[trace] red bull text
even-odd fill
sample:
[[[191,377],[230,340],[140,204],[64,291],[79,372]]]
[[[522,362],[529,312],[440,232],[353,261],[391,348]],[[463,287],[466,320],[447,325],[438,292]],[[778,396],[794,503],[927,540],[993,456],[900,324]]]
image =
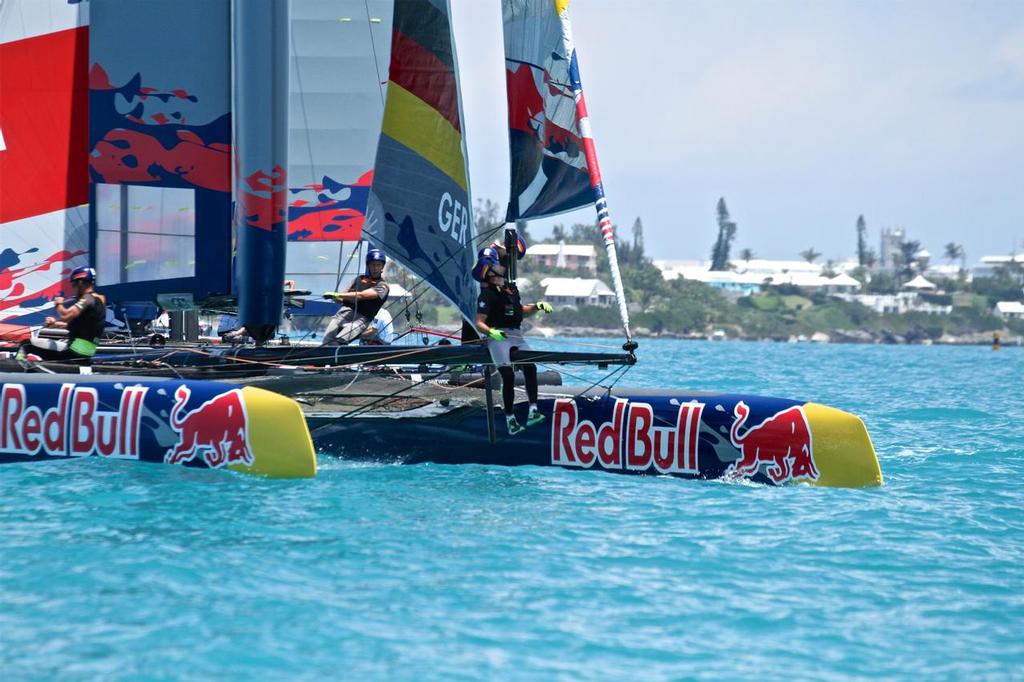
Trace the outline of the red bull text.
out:
[[[741,457],[729,467],[726,476],[743,477],[755,475],[763,464],[767,464],[766,474],[777,484],[793,479],[818,480],[819,473],[814,461],[810,427],[801,406],[794,406],[770,416],[759,424],[742,430],[751,409],[742,401],[738,401],[734,409],[735,420],[730,431],[730,441],[741,451]]]
[[[256,461],[248,440],[248,419],[240,389],[234,389],[213,397],[185,415],[180,415],[192,394],[188,386],[182,384],[175,393],[175,403],[171,411],[170,424],[180,435],[178,442],[165,456],[165,463],[176,464],[188,462],[199,456],[208,467],[216,468],[232,464],[244,464],[250,466]]]
[[[680,404],[674,424],[656,425],[654,409],[650,404],[620,398],[615,401],[611,421],[596,424],[588,420],[580,420],[577,405],[573,399],[559,399],[554,402],[551,447],[551,464],[560,466],[589,468],[596,464],[605,470],[622,470],[645,471],[653,467],[655,472],[665,474],[673,473],[698,474],[698,441],[700,420],[705,403],[693,402]]]
[[[118,405],[112,410],[103,410],[96,389],[65,384],[60,386],[57,404],[43,411],[39,407],[27,405],[25,387],[21,384],[5,384],[0,395],[0,452],[31,455],[43,454],[56,457],[81,457],[95,454],[116,459],[139,459],[139,427],[142,402],[148,389],[142,386],[127,387],[122,391]]]

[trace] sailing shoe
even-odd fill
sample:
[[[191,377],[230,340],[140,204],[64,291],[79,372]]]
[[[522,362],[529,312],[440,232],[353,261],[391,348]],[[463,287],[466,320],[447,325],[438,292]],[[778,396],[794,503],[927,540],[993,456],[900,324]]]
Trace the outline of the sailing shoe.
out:
[[[543,423],[546,419],[545,415],[544,415],[537,410],[531,410],[528,415],[526,425],[528,426],[532,426]]]
[[[514,416],[509,416],[507,419],[507,428],[509,436],[519,434],[526,428],[519,424]]]

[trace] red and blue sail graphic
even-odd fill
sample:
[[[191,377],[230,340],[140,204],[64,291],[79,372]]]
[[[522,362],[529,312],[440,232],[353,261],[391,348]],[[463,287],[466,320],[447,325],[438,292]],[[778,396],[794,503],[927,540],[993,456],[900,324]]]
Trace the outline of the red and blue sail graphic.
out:
[[[354,241],[360,239],[365,218],[365,213],[374,171],[368,170],[354,184],[345,184],[325,175],[321,182],[296,188],[289,188],[288,219],[288,241]]]
[[[105,66],[94,62],[89,73],[90,103],[90,140],[89,169],[94,182],[111,183],[151,184],[167,187],[190,187],[230,193],[231,126],[229,113],[225,112],[208,123],[190,123],[190,108],[199,103],[199,97],[182,87],[160,88],[144,85],[142,74],[136,72],[124,84],[112,85]]]

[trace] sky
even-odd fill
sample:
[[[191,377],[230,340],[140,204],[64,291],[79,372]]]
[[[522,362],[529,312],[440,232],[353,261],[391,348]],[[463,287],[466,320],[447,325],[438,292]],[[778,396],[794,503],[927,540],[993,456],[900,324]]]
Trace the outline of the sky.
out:
[[[851,258],[856,252],[856,220],[864,215],[870,246],[877,251],[880,229],[902,227],[941,263],[946,242],[963,244],[970,264],[982,256],[1024,252],[1024,0],[647,0],[574,0],[568,9],[610,211],[623,239],[630,237],[634,219],[642,218],[647,255],[668,259],[708,259],[717,231],[715,205],[722,196],[738,228],[732,254],[749,247],[757,257],[794,259],[808,247],[823,253],[822,260]],[[460,71],[473,198],[507,203],[509,180],[500,3],[480,0],[451,0]],[[545,236],[553,223],[591,222],[595,214],[591,207],[530,225],[533,234]]]

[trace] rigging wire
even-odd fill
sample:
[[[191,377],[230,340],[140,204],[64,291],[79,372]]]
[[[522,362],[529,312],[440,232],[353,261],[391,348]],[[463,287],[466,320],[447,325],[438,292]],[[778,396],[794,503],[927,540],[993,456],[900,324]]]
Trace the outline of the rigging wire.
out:
[[[370,39],[370,44],[374,59],[374,64],[377,76],[378,88],[382,106],[382,110],[385,105],[385,99],[384,94],[385,88],[383,79],[381,77],[379,60],[378,56],[372,28],[372,22],[368,5],[368,0],[364,0],[364,7],[366,15],[368,32]]]

